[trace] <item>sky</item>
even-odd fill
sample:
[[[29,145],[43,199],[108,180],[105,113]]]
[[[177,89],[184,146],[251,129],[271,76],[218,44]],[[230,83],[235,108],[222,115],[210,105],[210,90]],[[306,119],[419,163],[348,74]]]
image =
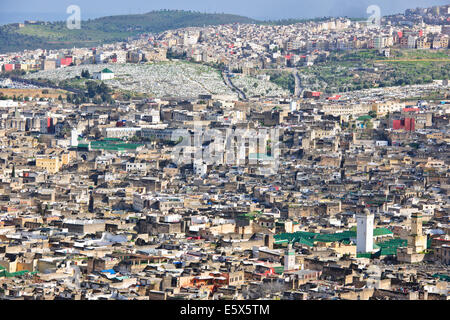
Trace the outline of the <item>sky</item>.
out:
[[[378,5],[381,9],[382,16],[394,13],[402,13],[406,9],[411,8],[450,4],[450,0],[224,0],[129,0],[125,1],[121,0],[0,0],[0,24],[19,22],[26,20],[43,20],[47,21],[64,20],[70,15],[66,11],[70,5],[78,5],[81,10],[82,20],[105,16],[136,13],[145,13],[153,10],[166,9],[174,9],[191,10],[210,13],[228,13],[237,14],[261,20],[292,18],[309,18],[329,16],[368,17],[366,10],[370,5]]]

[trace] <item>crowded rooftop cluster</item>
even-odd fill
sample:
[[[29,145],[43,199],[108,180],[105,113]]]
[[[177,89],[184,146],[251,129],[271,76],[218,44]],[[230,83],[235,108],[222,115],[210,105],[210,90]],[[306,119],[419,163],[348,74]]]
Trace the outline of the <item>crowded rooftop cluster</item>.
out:
[[[281,26],[238,24],[179,29],[92,49],[35,50],[1,56],[0,63],[8,78],[1,78],[0,100],[0,300],[438,300],[449,300],[450,214],[450,96],[448,73],[419,85],[379,86],[333,92],[317,91],[305,85],[301,67],[332,56],[339,50],[365,49],[382,60],[395,46],[396,50],[418,50],[419,41],[431,44],[424,52],[448,55],[448,32],[448,5],[439,9],[415,10],[382,19],[381,27],[343,19]],[[275,69],[293,75],[291,88],[285,88],[260,69]]]

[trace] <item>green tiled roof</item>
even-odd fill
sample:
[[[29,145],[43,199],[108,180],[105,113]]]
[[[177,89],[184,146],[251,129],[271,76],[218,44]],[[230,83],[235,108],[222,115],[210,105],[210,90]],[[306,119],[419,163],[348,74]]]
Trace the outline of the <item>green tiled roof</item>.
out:
[[[288,242],[295,243],[299,243],[307,245],[312,247],[314,244],[314,242],[309,240],[310,236],[310,235],[314,235],[313,233],[301,232],[298,232],[294,233],[284,233],[277,235],[274,236],[275,244],[279,244]]]
[[[346,244],[350,244],[352,239],[357,237],[356,229],[342,232],[331,234],[326,234],[306,232],[286,233],[282,233],[274,236],[275,240],[275,243],[285,243],[284,239],[291,243],[298,242],[312,246],[316,242],[342,242]],[[389,230],[385,228],[378,228],[374,230],[374,237],[386,235],[392,235],[393,233]]]
[[[301,244],[306,245],[312,247],[314,246],[314,242],[311,241],[307,239],[300,237],[299,237],[297,242]]]
[[[0,277],[5,277],[9,278],[18,276],[22,276],[26,274],[30,274],[33,275],[39,273],[37,272],[31,272],[27,270],[20,271],[18,272],[11,273],[7,272],[3,267],[3,270],[0,271]]]
[[[392,235],[393,233],[393,232],[386,228],[376,228],[378,229],[374,229],[373,235],[375,236]]]
[[[88,148],[90,143],[90,148],[93,150],[101,150],[120,151],[135,150],[140,146],[142,146],[142,144],[138,144],[122,142],[119,140],[112,140],[108,140],[92,141],[88,144],[84,143],[77,146],[80,148]]]
[[[433,277],[436,278],[440,279],[441,280],[449,282],[450,281],[450,277],[449,275],[441,274],[434,274]]]
[[[101,73],[113,73],[113,71],[109,70],[111,69],[106,68],[102,70]]]
[[[352,238],[356,237],[356,233],[352,231],[344,231],[344,232],[332,234],[318,234],[314,237],[314,241],[317,242],[338,242],[347,240],[348,241]]]
[[[282,266],[277,266],[279,267],[275,267],[273,268],[275,273],[279,274],[283,274],[284,272],[284,267]]]
[[[407,245],[407,240],[403,239],[390,239],[390,240],[375,244],[374,245],[374,249],[378,250],[377,252],[373,253],[365,253],[357,254],[357,257],[362,258],[373,258],[383,256],[393,255],[397,255],[397,249],[400,247],[406,247]]]

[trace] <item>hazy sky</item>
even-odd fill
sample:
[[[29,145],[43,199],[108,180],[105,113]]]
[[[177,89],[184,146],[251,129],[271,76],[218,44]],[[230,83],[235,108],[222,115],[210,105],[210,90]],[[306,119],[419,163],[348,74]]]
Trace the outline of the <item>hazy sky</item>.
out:
[[[383,15],[401,12],[408,8],[425,7],[448,4],[450,0],[219,0],[109,0],[0,0],[0,24],[22,21],[26,19],[45,20],[64,20],[69,16],[66,12],[67,7],[72,4],[80,6],[83,19],[99,17],[109,15],[136,13],[143,13],[160,9],[177,9],[192,10],[211,13],[217,12],[232,13],[259,19],[304,18],[331,16],[368,17],[365,10],[368,6],[374,4],[380,6]]]

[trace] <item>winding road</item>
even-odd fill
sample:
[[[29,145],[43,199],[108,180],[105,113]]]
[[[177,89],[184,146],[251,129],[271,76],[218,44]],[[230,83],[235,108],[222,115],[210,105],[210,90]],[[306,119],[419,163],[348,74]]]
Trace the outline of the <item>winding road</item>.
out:
[[[234,85],[231,81],[230,76],[228,73],[222,72],[222,76],[226,85],[233,91],[237,93],[239,97],[239,99],[243,100],[247,100],[245,93]]]

